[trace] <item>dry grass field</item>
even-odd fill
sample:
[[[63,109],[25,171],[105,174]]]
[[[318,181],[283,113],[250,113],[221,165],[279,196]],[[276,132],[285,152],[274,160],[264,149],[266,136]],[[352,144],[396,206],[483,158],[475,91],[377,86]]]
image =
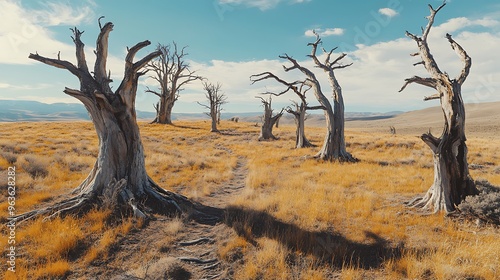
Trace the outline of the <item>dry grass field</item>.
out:
[[[177,121],[175,127],[140,123],[148,173],[160,186],[207,205],[230,209],[226,221],[216,226],[199,225],[182,217],[174,218],[161,217],[147,225],[125,218],[118,223],[110,221],[108,212],[95,209],[82,217],[57,218],[49,221],[39,219],[18,225],[16,232],[16,274],[6,272],[6,262],[2,260],[0,279],[109,279],[116,274],[131,279],[196,279],[213,277],[221,279],[500,279],[500,231],[498,227],[473,221],[448,218],[441,215],[420,215],[402,203],[426,191],[433,182],[432,155],[416,134],[395,134],[348,129],[345,136],[349,151],[361,161],[353,164],[321,162],[311,158],[318,148],[294,149],[294,126],[274,129],[279,141],[257,142],[259,128],[250,123],[221,122],[221,134],[210,133],[209,121]],[[0,133],[0,185],[6,185],[8,167],[16,166],[16,212],[21,213],[63,198],[87,176],[97,155],[97,140],[91,122],[35,123],[2,123]],[[472,178],[500,186],[500,137],[479,138],[469,134],[469,161]],[[215,266],[201,268],[192,263],[179,261],[179,252],[195,254],[197,249],[179,247],[179,241],[195,237],[199,232],[215,236],[209,254],[218,260]],[[322,127],[306,128],[306,133],[313,143],[321,144],[324,131]],[[0,195],[0,217],[4,222],[8,216],[6,187],[2,187],[4,194]],[[7,252],[7,229],[2,227],[0,247]]]

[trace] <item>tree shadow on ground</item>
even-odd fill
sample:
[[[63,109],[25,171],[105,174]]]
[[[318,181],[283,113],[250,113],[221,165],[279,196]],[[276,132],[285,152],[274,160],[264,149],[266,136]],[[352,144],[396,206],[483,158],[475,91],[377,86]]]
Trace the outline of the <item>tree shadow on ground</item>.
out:
[[[320,263],[333,266],[340,269],[347,264],[351,264],[363,269],[371,269],[381,267],[384,261],[389,259],[396,260],[401,258],[405,249],[403,244],[396,245],[392,245],[386,240],[371,232],[365,232],[366,237],[372,241],[366,244],[353,241],[348,239],[339,233],[323,231],[308,231],[300,228],[293,224],[283,222],[265,212],[235,207],[230,207],[225,210],[224,223],[235,230],[237,234],[245,238],[251,243],[257,245],[256,238],[264,237],[272,239],[277,241],[293,251],[297,251],[314,256]]]
[[[170,124],[170,126],[178,128],[188,129],[195,130],[200,130],[204,128],[189,126],[183,125],[179,125],[174,123],[172,124]]]

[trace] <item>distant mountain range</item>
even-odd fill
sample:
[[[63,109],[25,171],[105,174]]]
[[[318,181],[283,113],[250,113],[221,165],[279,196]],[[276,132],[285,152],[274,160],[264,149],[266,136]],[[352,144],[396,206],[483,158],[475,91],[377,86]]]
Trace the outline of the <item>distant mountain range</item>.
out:
[[[58,103],[48,104],[35,101],[0,100],[0,122],[33,121],[54,121],[77,120],[89,120],[88,114],[83,105],[75,103]],[[366,112],[346,112],[345,117],[347,121],[352,120],[374,120],[394,117],[403,112],[374,113]],[[221,118],[226,119],[234,117],[239,117],[241,121],[256,122],[260,121],[261,112],[241,112],[236,113],[223,113]],[[172,113],[173,119],[207,119],[208,117],[203,113]],[[155,112],[137,111],[138,120],[153,120],[155,117]],[[325,117],[321,114],[315,114],[310,117],[310,121],[321,121]],[[293,123],[293,118],[289,114],[285,114],[282,123]]]

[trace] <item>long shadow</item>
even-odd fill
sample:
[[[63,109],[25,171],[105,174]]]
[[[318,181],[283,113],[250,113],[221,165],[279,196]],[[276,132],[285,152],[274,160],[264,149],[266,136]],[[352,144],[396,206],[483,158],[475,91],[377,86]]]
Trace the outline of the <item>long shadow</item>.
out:
[[[314,256],[321,263],[333,266],[340,269],[346,264],[350,264],[360,268],[367,269],[378,268],[383,264],[384,260],[401,258],[404,249],[404,245],[391,246],[386,240],[371,232],[365,232],[366,237],[372,240],[369,244],[360,243],[348,239],[339,233],[322,231],[310,231],[304,230],[293,224],[286,223],[279,220],[265,212],[235,207],[225,209],[224,223],[235,230],[239,235],[245,238],[251,243],[256,245],[255,238],[266,237],[275,240],[284,245],[293,251],[297,251]]]
[[[169,125],[174,127],[186,129],[196,130],[200,130],[203,128],[189,126],[181,125],[179,125],[174,123]]]

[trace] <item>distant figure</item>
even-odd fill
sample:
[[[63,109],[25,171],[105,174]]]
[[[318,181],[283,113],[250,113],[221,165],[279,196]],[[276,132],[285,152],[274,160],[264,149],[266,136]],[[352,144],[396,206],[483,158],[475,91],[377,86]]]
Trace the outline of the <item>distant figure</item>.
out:
[[[396,130],[394,126],[390,126],[390,131],[392,135],[395,135],[396,134]]]

